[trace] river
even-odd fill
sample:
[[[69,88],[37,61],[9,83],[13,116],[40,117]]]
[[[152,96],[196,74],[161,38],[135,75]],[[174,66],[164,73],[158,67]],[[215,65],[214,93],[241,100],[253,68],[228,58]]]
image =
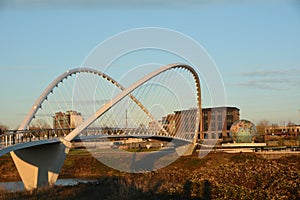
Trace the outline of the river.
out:
[[[15,182],[0,182],[0,190],[15,191],[22,191],[24,190],[24,186],[23,182],[19,181]],[[89,183],[94,182],[97,180],[81,179],[58,179],[55,184],[55,185],[64,186],[76,185],[80,183]]]

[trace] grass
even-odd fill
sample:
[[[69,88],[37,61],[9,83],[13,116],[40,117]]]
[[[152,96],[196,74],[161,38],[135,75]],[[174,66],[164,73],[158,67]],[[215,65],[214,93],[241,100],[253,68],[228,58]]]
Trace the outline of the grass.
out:
[[[129,149],[124,149],[125,151],[132,152],[153,152],[161,150],[159,149],[161,148],[148,148],[150,149],[144,148],[133,148],[131,149],[127,148]]]
[[[234,155],[230,157],[231,161],[235,162],[236,163],[243,163],[247,161],[257,161],[255,160],[259,159],[256,155],[252,154],[242,153],[244,154],[240,153],[237,153],[239,154],[234,154]]]
[[[300,161],[299,156],[286,157],[274,160],[269,160],[257,157],[252,153],[229,154],[221,153],[211,153],[201,160],[197,155],[180,158],[168,166],[159,170],[151,172],[136,174],[132,174],[118,171],[105,166],[87,152],[83,150],[72,150],[72,155],[68,156],[62,170],[60,177],[69,178],[97,178],[97,183],[81,184],[74,186],[57,186],[50,188],[41,188],[31,192],[25,191],[13,193],[1,190],[0,199],[109,199],[195,199],[193,200],[211,199],[300,199]],[[11,162],[7,158],[7,162],[2,165],[7,166]]]
[[[70,156],[75,155],[89,155],[90,153],[84,148],[75,148],[77,149],[73,148],[69,151],[68,155]]]

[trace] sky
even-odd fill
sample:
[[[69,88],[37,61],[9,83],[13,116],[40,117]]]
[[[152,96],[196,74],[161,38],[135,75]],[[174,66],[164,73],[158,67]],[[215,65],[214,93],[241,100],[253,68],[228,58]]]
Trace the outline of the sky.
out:
[[[300,125],[300,2],[295,0],[257,0],[222,0],[150,1],[119,0],[109,1],[80,0],[72,1],[64,0],[60,1],[12,0],[2,0],[0,4],[0,123],[14,129],[21,123],[23,118],[40,94],[54,78],[70,68],[79,67],[92,50],[100,43],[111,36],[127,30],[145,27],[158,27],[170,29],[180,32],[192,38],[206,50],[218,68],[223,79],[227,98],[227,105],[240,108],[241,118],[250,120],[256,123],[262,120],[267,120],[282,126],[290,121]],[[129,67],[134,62],[123,64]]]

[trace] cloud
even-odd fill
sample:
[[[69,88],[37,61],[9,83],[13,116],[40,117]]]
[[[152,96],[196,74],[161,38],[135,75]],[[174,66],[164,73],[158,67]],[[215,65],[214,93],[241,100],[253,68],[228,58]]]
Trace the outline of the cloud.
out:
[[[284,91],[288,89],[285,85],[278,84],[282,82],[276,81],[268,82],[264,80],[251,80],[241,83],[237,84],[240,86],[251,88],[266,90],[269,90]]]
[[[282,70],[259,70],[257,71],[243,72],[239,73],[239,75],[244,76],[270,76],[277,75],[282,73],[286,73],[286,71]]]
[[[300,69],[273,69],[271,70],[261,70],[242,72],[235,74],[235,76],[237,76],[243,81],[241,81],[235,85],[244,87],[257,89],[264,90],[268,90],[285,91],[293,89],[300,89]]]

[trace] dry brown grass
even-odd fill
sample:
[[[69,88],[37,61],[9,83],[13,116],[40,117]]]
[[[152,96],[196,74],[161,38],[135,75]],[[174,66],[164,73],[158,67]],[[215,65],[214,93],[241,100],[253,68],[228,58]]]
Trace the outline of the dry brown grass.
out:
[[[28,192],[19,192],[13,193],[5,192],[1,192],[0,199],[110,199],[200,199],[296,199],[300,199],[300,157],[294,156],[273,160],[268,160],[257,157],[255,154],[237,154],[211,153],[207,157],[200,159],[195,155],[188,157],[182,157],[172,164],[164,168],[157,171],[140,174],[134,174],[124,173],[108,168],[89,155],[72,155],[68,157],[62,170],[61,177],[70,177],[74,178],[83,177],[97,177],[97,183],[81,184],[74,186],[56,186],[52,188],[44,188]]]

